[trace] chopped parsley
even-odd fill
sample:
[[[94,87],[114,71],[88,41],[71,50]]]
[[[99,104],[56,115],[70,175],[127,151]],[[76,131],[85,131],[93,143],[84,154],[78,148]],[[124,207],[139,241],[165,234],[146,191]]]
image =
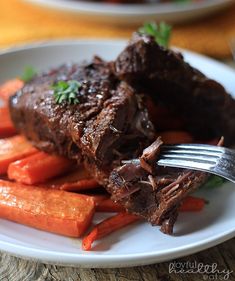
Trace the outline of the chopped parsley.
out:
[[[78,104],[79,102],[77,95],[81,86],[81,85],[78,81],[74,80],[70,80],[68,81],[59,81],[55,83],[52,87],[53,91],[54,91],[53,95],[55,100],[57,104],[60,104],[64,102],[70,104]]]
[[[169,46],[169,42],[171,34],[172,27],[169,25],[163,22],[161,22],[158,24],[154,22],[148,22],[150,23],[145,23],[143,27],[139,28],[139,32],[142,34],[150,35],[154,37],[155,41],[160,45],[167,48]]]

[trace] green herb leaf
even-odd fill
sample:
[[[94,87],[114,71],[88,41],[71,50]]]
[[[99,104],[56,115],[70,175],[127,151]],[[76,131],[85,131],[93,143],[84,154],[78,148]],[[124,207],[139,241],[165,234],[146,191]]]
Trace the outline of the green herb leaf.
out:
[[[211,189],[212,188],[216,188],[222,186],[225,181],[226,183],[226,180],[225,179],[215,175],[213,175],[209,177],[208,181],[205,182],[202,186],[202,188],[207,188]]]
[[[81,86],[81,85],[78,81],[74,80],[70,80],[68,81],[59,81],[52,86],[52,88],[54,91],[54,93],[53,93],[56,103],[60,104],[64,102],[68,103],[69,104],[78,104],[79,102],[77,95]]]
[[[24,71],[21,77],[19,78],[25,82],[29,82],[30,81],[34,78],[37,73],[35,69],[31,66],[26,66],[28,67],[25,67]]]
[[[169,46],[169,42],[171,34],[171,30],[172,30],[171,26],[163,22],[161,22],[158,24],[154,22],[148,22],[150,23],[145,23],[144,26],[139,29],[139,32],[142,34],[150,35],[154,37],[156,42],[160,45],[167,48]]]

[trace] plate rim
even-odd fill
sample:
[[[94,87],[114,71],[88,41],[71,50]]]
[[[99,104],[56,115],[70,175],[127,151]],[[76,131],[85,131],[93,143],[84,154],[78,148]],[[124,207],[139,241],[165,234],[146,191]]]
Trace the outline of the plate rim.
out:
[[[23,0],[26,2],[55,9],[60,10],[64,9],[71,12],[78,12],[95,13],[98,15],[102,15],[106,14],[111,16],[118,15],[123,17],[132,15],[134,16],[139,15],[154,14],[158,15],[165,14],[172,14],[186,12],[196,11],[207,9],[218,6],[225,6],[229,5],[235,1],[233,0],[215,0],[211,1],[209,0],[205,0],[202,2],[191,3],[190,5],[185,4],[169,3],[140,4],[117,4],[115,5],[107,3],[98,3],[81,1],[81,0],[74,2],[70,0],[69,1],[63,0]]]

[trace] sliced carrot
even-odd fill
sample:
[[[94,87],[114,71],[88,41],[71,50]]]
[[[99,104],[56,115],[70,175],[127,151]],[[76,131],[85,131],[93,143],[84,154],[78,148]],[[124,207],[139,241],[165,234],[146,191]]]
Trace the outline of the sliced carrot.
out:
[[[114,202],[110,199],[105,199],[107,200],[103,200],[98,203],[96,207],[96,211],[99,212],[125,212],[125,208],[119,204]]]
[[[96,180],[92,179],[83,179],[85,180],[80,180],[75,182],[69,183],[65,183],[59,186],[58,185],[59,189],[67,191],[81,191],[93,189],[99,187],[99,185]]]
[[[184,143],[189,143],[193,142],[193,136],[188,133],[184,131],[165,131],[159,134],[161,135],[162,140],[165,144],[169,144]]]
[[[9,110],[7,106],[3,106],[5,107],[0,107],[0,138],[3,138],[13,136],[15,133],[16,135],[16,129],[15,129],[10,117]]]
[[[10,98],[9,97],[16,93],[19,90],[23,87],[24,83],[23,81],[17,78],[6,81],[4,84],[3,83],[0,87],[0,98],[1,98],[6,101]]]
[[[17,161],[10,164],[8,168],[8,175],[9,179],[13,179],[19,182],[27,184],[34,184],[39,183],[68,171],[68,169],[72,167],[73,162],[63,157],[54,155],[50,155],[46,153],[42,152],[38,152],[38,153]]]
[[[0,180],[0,217],[6,219],[43,230],[60,234],[72,237],[80,237],[90,224],[95,208],[94,200],[89,196],[63,191],[44,188],[40,187],[23,185],[23,184]]]
[[[95,203],[96,208],[100,203],[101,202],[109,198],[109,197],[110,196],[106,195],[102,194],[104,195],[90,195],[93,199]]]
[[[56,178],[54,178],[44,183],[40,184],[40,186],[47,187],[64,190],[67,191],[75,191],[73,192],[88,190],[96,188],[100,186],[94,179],[92,179],[90,175],[85,169],[82,165],[80,165],[74,170],[67,173],[66,174]]]
[[[17,135],[13,137],[4,139],[0,139],[0,174],[2,174],[6,173],[8,168],[9,164],[19,159],[21,159],[29,155],[31,155],[39,151],[31,145],[25,138],[25,137]]]
[[[92,244],[95,241],[102,238],[102,237],[106,236],[111,233],[128,225],[137,221],[140,220],[140,217],[130,214],[123,212],[115,215],[107,219],[96,225],[93,229],[88,235],[83,238],[82,242],[82,246],[83,250],[87,250],[85,251],[91,250]]]
[[[88,172],[82,165],[81,165],[74,167],[74,169],[65,174],[61,176],[50,180],[45,183],[48,184],[48,188],[50,186],[60,186],[66,183],[72,183],[77,182],[81,180],[88,179],[92,179],[91,175]]]
[[[204,207],[206,203],[206,201],[205,199],[191,196],[188,196],[183,200],[182,204],[179,209],[179,211],[184,212],[194,212],[201,211]]]

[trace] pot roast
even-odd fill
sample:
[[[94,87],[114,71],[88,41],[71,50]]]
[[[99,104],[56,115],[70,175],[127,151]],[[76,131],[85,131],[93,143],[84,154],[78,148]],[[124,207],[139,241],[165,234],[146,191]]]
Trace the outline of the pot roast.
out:
[[[63,65],[37,76],[12,97],[9,104],[12,119],[19,132],[23,134],[38,148],[49,153],[55,153],[83,163],[89,169],[96,180],[105,187],[110,194],[112,199],[122,204],[128,212],[140,215],[154,225],[160,225],[163,232],[171,235],[177,216],[179,206],[184,198],[203,183],[208,176],[204,173],[180,169],[157,167],[156,162],[161,148],[162,142],[160,138],[156,138],[156,130],[149,117],[146,102],[149,95],[155,104],[161,103],[171,111],[179,112],[186,128],[196,137],[207,139],[224,135],[226,143],[231,143],[235,133],[235,129],[232,124],[235,117],[235,103],[220,84],[206,77],[200,72],[185,63],[181,54],[161,47],[154,41],[152,37],[135,34],[129,44],[114,62],[107,62],[95,56],[90,63]],[[58,104],[54,98],[52,85],[61,81],[77,80],[81,85],[77,94],[78,104],[69,104],[65,102]],[[138,161],[131,160],[139,157]]]

